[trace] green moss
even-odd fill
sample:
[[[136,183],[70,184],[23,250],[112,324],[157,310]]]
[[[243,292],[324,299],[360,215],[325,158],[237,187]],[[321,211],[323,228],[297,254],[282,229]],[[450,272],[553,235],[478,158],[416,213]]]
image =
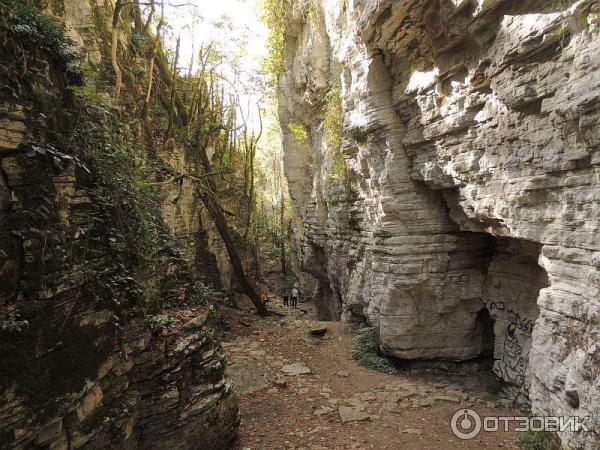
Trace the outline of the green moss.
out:
[[[343,133],[343,109],[340,88],[336,87],[330,90],[326,96],[323,110],[324,118],[323,123],[325,140],[330,147],[337,153],[341,152]]]
[[[96,86],[87,84],[82,86],[72,86],[71,89],[74,94],[84,97],[89,101],[96,102],[100,102],[102,99],[102,94],[98,92]]]
[[[347,165],[346,161],[344,157],[341,153],[336,153],[333,160],[329,176],[329,181],[344,181],[347,176]]]
[[[340,88],[335,87],[330,90],[325,99],[323,110],[323,118],[324,137],[327,144],[333,153],[333,157],[328,180],[331,183],[347,183],[348,175],[347,163],[342,153],[343,127],[343,109]]]
[[[299,123],[288,123],[288,128],[293,134],[296,141],[297,142],[304,145],[308,144],[308,134],[305,126]]]

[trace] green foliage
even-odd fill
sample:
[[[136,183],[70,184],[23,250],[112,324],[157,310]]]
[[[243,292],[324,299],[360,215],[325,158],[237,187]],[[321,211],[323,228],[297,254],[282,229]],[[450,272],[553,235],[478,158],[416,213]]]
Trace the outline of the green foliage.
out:
[[[353,341],[352,357],[362,366],[374,369],[381,372],[392,374],[397,374],[398,370],[394,366],[389,359],[379,354],[375,328],[366,326],[361,327],[363,328],[358,329]]]
[[[212,304],[220,302],[224,302],[227,298],[225,294],[217,289],[211,284],[200,281],[196,281],[190,290],[190,303],[194,305],[205,305]]]
[[[517,444],[521,450],[547,450],[552,447],[549,444],[549,434],[544,431],[530,431],[524,432],[519,432],[517,436]],[[527,405],[521,405],[519,409],[521,413],[529,417],[533,415],[531,407]]]
[[[271,259],[275,259],[279,257],[281,252],[280,248],[276,246],[268,248],[267,253],[268,257]]]
[[[270,75],[272,84],[276,85],[280,75],[282,74],[285,68],[284,58],[285,54],[286,13],[288,10],[289,4],[288,0],[263,0],[262,4],[261,19],[269,29],[269,34],[267,42],[267,56],[264,62],[264,70]]]
[[[177,319],[171,316],[162,314],[160,315],[148,316],[147,320],[148,328],[153,332],[164,330],[171,328],[177,323]]]
[[[335,87],[330,90],[325,99],[325,103],[323,108],[324,118],[323,123],[325,140],[328,145],[333,151],[333,158],[329,176],[329,182],[345,182],[347,179],[347,163],[341,151],[342,147],[343,131],[343,112],[341,95],[339,87]]]
[[[354,331],[358,331],[362,329],[367,327],[367,325],[365,321],[365,318],[361,316],[350,311],[348,316],[346,320],[347,322]]]
[[[307,144],[308,140],[308,134],[303,124],[297,123],[288,123],[288,128],[294,136],[296,142],[303,144]]]
[[[545,450],[548,448],[546,444],[546,432],[542,431],[528,431],[518,433],[517,441],[518,445],[521,450]]]
[[[135,50],[140,51],[149,46],[151,43],[148,37],[134,30],[133,30],[130,36],[131,45]]]
[[[77,96],[81,97],[80,101],[84,103],[95,104],[95,106],[100,106],[103,98],[102,93],[98,90],[98,86],[101,84],[99,78],[99,73],[97,69],[89,63],[85,63],[81,67],[83,75],[83,81],[81,85],[75,85],[69,86],[69,89]]]
[[[87,94],[76,95],[74,109],[67,122],[72,126],[62,133],[61,147],[72,149],[94,176],[86,176],[86,189],[92,206],[78,214],[77,220],[89,225],[84,226],[86,249],[83,253],[89,257],[110,254],[109,260],[100,260],[100,264],[84,264],[86,285],[95,297],[121,307],[136,306],[146,308],[151,307],[153,298],[157,299],[154,309],[160,309],[166,296],[154,289],[147,292],[142,281],[144,269],[148,266],[181,262],[183,258],[162,221],[160,210],[163,193],[149,181],[158,168],[151,162],[142,163],[132,156],[136,152],[129,140],[130,133],[115,115],[113,110],[101,101],[92,101]],[[76,259],[71,264],[77,265],[82,263]],[[87,231],[91,224],[93,229]]]
[[[83,75],[78,65],[79,61],[73,43],[66,35],[62,26],[54,20],[35,8],[26,5],[16,0],[0,0],[0,31],[14,37],[22,48],[32,53],[43,51],[64,69],[70,84],[80,84],[83,80]]]
[[[345,181],[347,176],[347,164],[345,159],[343,155],[339,152],[334,154],[334,157],[329,175],[329,182],[336,182]]]
[[[97,186],[93,191],[96,206],[101,210],[110,212],[110,221],[114,224],[115,232],[109,234],[109,240],[115,247],[122,246],[134,250],[137,254],[148,257],[152,257],[162,244],[159,214],[161,194],[148,180],[148,175],[140,168],[127,150],[119,146],[106,145],[91,155],[90,165],[97,177]]]
[[[268,28],[269,32],[267,43],[267,56],[264,63],[264,69],[266,73],[270,75],[272,84],[276,86],[279,77],[283,72],[285,68],[285,53],[287,20],[294,12],[303,15],[309,22],[315,26],[321,19],[321,10],[318,0],[262,0],[261,15],[261,19]]]
[[[324,135],[327,143],[334,151],[340,153],[342,146],[343,120],[343,112],[341,94],[339,86],[330,90],[326,96],[323,110],[324,114],[323,126],[324,128]]]
[[[87,84],[80,86],[71,86],[70,88],[73,92],[75,94],[79,96],[83,97],[92,102],[100,102],[102,99],[102,94],[98,92],[96,86]]]
[[[292,274],[282,274],[281,277],[282,277],[282,281],[283,287],[289,291],[291,291],[291,290],[298,281],[294,275]]]

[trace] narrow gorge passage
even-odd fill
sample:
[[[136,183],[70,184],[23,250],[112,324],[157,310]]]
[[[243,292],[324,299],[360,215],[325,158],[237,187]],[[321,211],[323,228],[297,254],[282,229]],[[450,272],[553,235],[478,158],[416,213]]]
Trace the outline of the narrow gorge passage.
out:
[[[600,0],[0,0],[0,450],[210,450],[447,449],[600,450]]]

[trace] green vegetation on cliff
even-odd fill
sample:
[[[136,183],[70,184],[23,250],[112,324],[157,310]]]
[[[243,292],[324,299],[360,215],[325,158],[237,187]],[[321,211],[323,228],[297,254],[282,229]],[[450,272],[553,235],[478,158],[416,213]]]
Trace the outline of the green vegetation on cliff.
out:
[[[26,53],[40,57],[44,56],[51,59],[57,66],[58,71],[64,73],[69,84],[81,84],[83,75],[79,67],[79,59],[73,43],[65,34],[63,26],[37,9],[16,0],[0,0],[0,32],[5,36],[12,36],[14,39],[4,41],[3,45],[18,45],[18,50],[21,54],[21,63],[27,57]],[[19,75],[28,76],[27,66],[21,66]],[[18,67],[7,67],[3,65],[3,69],[18,71]],[[13,81],[17,72],[4,72],[4,75],[13,75]],[[12,79],[6,77],[6,82]]]
[[[60,396],[81,392],[119,345],[121,329],[146,316],[158,317],[168,308],[219,301],[223,294],[203,280],[205,288],[200,294],[194,282],[204,274],[196,269],[194,258],[203,256],[207,249],[176,240],[164,221],[162,212],[167,184],[177,186],[183,175],[193,177],[201,173],[182,173],[158,155],[187,154],[193,122],[183,118],[196,107],[207,118],[205,105],[211,105],[215,114],[204,129],[226,120],[216,90],[211,93],[204,74],[186,77],[165,70],[171,65],[165,52],[158,57],[156,87],[152,90],[150,112],[144,116],[145,97],[138,95],[146,86],[147,77],[124,76],[122,103],[111,101],[112,82],[109,68],[89,62],[81,63],[72,43],[66,36],[63,25],[32,7],[13,0],[0,0],[0,90],[1,118],[24,125],[23,145],[0,150],[2,161],[0,199],[0,320],[2,332],[0,381],[3,393],[13,388],[35,415],[30,420],[41,423],[58,413]],[[118,54],[122,65],[134,74],[144,74],[149,47],[142,48],[131,40],[129,51]],[[239,167],[217,167],[222,177],[232,177]],[[185,89],[201,85],[192,96]],[[222,141],[225,130],[212,136]],[[8,436],[0,436],[2,442],[11,441]],[[99,39],[99,47],[109,44]],[[227,148],[231,156],[237,149]],[[5,201],[6,192],[13,201]]]
[[[329,177],[329,182],[338,182],[345,183],[347,180],[347,164],[342,151],[343,123],[343,110],[340,89],[337,85],[327,93],[323,107],[323,127],[325,140],[333,155]]]
[[[269,29],[269,35],[267,43],[267,49],[268,53],[264,64],[266,72],[272,76],[272,83],[276,86],[278,78],[283,72],[285,68],[284,56],[286,41],[285,42],[286,12],[289,7],[289,0],[263,0],[262,9],[262,19]]]

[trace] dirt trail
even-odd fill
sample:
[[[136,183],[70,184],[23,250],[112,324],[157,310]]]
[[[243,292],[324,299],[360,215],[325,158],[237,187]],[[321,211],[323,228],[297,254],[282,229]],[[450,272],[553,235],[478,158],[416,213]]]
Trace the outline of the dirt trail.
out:
[[[226,318],[232,329],[223,344],[228,356],[228,377],[239,393],[242,422],[236,449],[480,449],[517,449],[514,432],[482,433],[472,440],[464,441],[455,437],[450,430],[450,418],[459,408],[470,408],[482,415],[518,415],[514,409],[506,406],[506,401],[496,401],[486,385],[486,378],[459,376],[407,375],[389,375],[359,366],[351,357],[352,333],[347,324],[313,321],[311,308],[303,304],[306,313],[276,305],[269,306],[287,317],[254,318],[250,305],[243,305],[241,310],[229,310]],[[326,327],[329,331],[321,338],[310,336],[309,329],[319,326]],[[286,375],[283,370],[301,372],[310,369],[308,374]]]

